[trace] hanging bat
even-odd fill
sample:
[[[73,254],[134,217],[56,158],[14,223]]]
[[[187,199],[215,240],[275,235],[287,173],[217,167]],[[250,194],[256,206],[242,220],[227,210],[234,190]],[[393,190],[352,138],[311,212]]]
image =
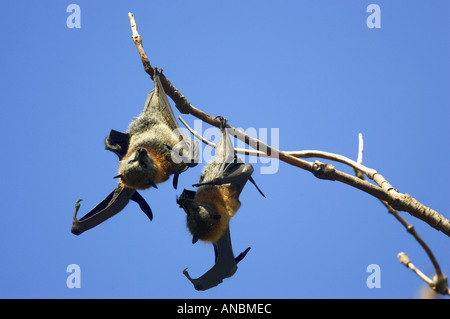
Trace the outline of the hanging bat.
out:
[[[118,187],[82,218],[77,219],[77,215],[80,205],[77,200],[71,231],[76,235],[96,226],[119,212],[127,205],[130,200],[137,202],[145,214],[152,220],[153,215],[149,205],[137,191],[137,189],[147,189],[151,187],[157,188],[157,184],[164,182],[172,175],[174,175],[173,186],[177,188],[178,175],[189,168],[197,165],[199,157],[198,143],[185,135],[181,132],[161,83],[160,77],[162,71],[154,68],[154,89],[148,94],[143,111],[129,126],[128,132],[124,133],[112,130],[105,141],[105,149],[112,151],[120,158],[119,173],[115,178],[119,178]]]
[[[221,283],[224,278],[230,277],[237,271],[237,263],[243,259],[250,249],[249,247],[235,259],[232,249],[229,227],[229,222],[241,205],[239,198],[241,192],[248,180],[253,183],[261,194],[265,197],[251,176],[254,170],[252,164],[245,164],[236,157],[230,138],[225,129],[226,120],[220,117],[222,139],[216,144],[216,153],[214,159],[205,166],[198,184],[194,184],[193,187],[198,187],[197,191],[185,190],[176,201],[187,215],[187,226],[192,235],[192,243],[202,240],[213,243],[215,255],[215,264],[208,272],[196,279],[191,278],[186,269],[182,272],[193,283],[195,290],[207,290]]]

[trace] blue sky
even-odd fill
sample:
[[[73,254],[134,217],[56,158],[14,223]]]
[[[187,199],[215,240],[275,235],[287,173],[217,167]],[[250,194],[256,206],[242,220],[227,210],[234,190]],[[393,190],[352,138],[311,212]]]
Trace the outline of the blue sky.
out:
[[[207,292],[196,292],[181,271],[188,266],[191,276],[198,277],[214,264],[213,246],[199,242],[193,246],[185,222],[185,213],[175,204],[175,197],[198,180],[203,163],[180,176],[178,191],[169,183],[141,193],[153,208],[154,218],[151,223],[133,202],[111,220],[77,237],[70,233],[74,203],[82,197],[81,217],[116,187],[117,157],[104,149],[103,141],[111,129],[125,131],[133,118],[139,114],[153,83],[143,69],[132,37],[127,12],[134,12],[145,49],[153,65],[163,68],[165,74],[193,105],[214,116],[223,115],[236,128],[279,128],[279,147],[283,150],[315,149],[337,153],[356,159],[358,133],[364,134],[364,164],[379,171],[401,192],[407,193],[449,218],[450,151],[449,137],[450,73],[450,3],[443,1],[224,1],[76,1],[81,9],[81,29],[66,27],[68,1],[9,1],[1,4],[1,88],[2,166],[0,298],[417,298],[423,286],[422,281],[397,261],[397,254],[403,250],[424,273],[433,276],[433,267],[418,244],[376,199],[341,183],[320,180],[299,169],[280,162],[276,174],[259,174],[264,163],[256,162],[254,178],[267,197],[263,199],[250,184],[241,194],[242,206],[230,224],[235,255],[249,246],[253,247],[234,276]],[[402,213],[430,246],[445,273],[450,276],[450,239],[406,213]],[[381,29],[368,29],[366,7],[373,2],[381,7]],[[369,289],[366,284],[368,265],[380,265],[382,287]],[[69,264],[79,264],[81,271],[81,288],[66,287]],[[191,126],[195,118],[183,115]],[[336,164],[338,168],[351,173],[349,168]]]

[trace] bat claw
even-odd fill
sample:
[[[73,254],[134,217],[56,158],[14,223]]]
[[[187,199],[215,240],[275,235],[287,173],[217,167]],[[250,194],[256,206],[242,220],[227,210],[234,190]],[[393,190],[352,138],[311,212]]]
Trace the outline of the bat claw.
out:
[[[226,119],[219,115],[219,116],[214,117],[220,121],[220,128],[224,128],[227,124],[227,119]]]
[[[176,189],[177,189],[178,181],[179,177],[179,173],[175,173],[173,179],[173,188]]]
[[[204,290],[202,285],[194,279],[192,279],[187,270],[189,268],[185,268],[183,271],[183,273],[187,278],[194,286],[195,289],[198,290]]]
[[[187,278],[189,280],[193,283],[194,283],[194,281],[189,274],[187,270],[189,268],[185,268],[183,271],[183,273]]]
[[[75,210],[73,218],[75,220],[77,220],[76,216],[77,216],[78,211],[81,205],[80,204],[81,201],[83,201],[82,199],[78,199],[75,204]]]
[[[266,198],[266,197],[262,191],[261,191],[252,177],[249,178],[249,179],[251,183],[255,186],[261,195],[265,198]]]
[[[153,188],[158,189],[157,185],[151,180],[148,182],[148,186],[155,187]]]

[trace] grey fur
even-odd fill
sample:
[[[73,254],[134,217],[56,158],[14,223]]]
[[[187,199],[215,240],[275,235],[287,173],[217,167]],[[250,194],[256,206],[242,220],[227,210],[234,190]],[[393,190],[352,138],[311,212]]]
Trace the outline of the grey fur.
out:
[[[141,154],[140,160],[138,160],[137,150],[144,148],[151,149],[162,157],[166,162],[170,163],[168,174],[180,173],[186,170],[190,166],[195,166],[191,162],[198,163],[198,143],[186,136],[182,134],[161,83],[160,78],[160,71],[155,69],[154,78],[155,88],[148,95],[143,111],[130,125],[127,133],[130,137],[129,141],[128,150],[137,153],[123,159],[120,162],[122,182],[131,187],[135,187],[145,182],[152,184],[158,169],[149,154]]]

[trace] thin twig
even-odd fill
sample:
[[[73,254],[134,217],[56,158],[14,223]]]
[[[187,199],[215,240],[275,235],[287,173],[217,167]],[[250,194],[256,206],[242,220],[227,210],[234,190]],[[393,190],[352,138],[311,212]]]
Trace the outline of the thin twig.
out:
[[[409,268],[413,270],[421,278],[434,290],[438,293],[450,295],[450,290],[448,287],[448,283],[447,278],[442,272],[438,262],[428,245],[425,242],[419,235],[415,229],[413,225],[409,224],[400,214],[386,203],[382,201],[384,205],[388,208],[389,213],[391,213],[406,229],[416,240],[421,246],[425,251],[428,257],[432,263],[435,270],[434,280],[430,279],[421,273],[412,263],[406,264],[404,262],[406,259],[400,257],[406,255],[405,253],[399,253],[399,260]],[[427,278],[425,280],[424,276]]]
[[[363,137],[361,133],[359,133],[358,136],[358,148],[357,163],[360,165],[362,165],[363,153],[364,148],[364,144]],[[360,178],[364,178],[364,174],[361,171],[354,168],[355,173],[356,177]]]
[[[398,258],[400,262],[410,269],[415,273],[436,292],[443,295],[450,295],[450,290],[448,287],[448,283],[447,278],[444,274],[440,276],[436,274],[433,279],[431,279],[418,269],[410,260],[407,254],[403,252],[398,254]]]
[[[448,287],[448,283],[447,278],[442,272],[439,264],[437,260],[429,247],[425,242],[419,235],[415,229],[413,225],[409,224],[398,212],[385,202],[383,200],[382,202],[388,209],[389,213],[393,215],[406,229],[415,239],[425,251],[433,266],[435,270],[435,276],[433,281],[427,277],[411,263],[406,264],[404,263],[405,259],[400,257],[406,254],[401,252],[399,255],[399,260],[412,270],[430,286],[434,290],[438,293],[450,295],[450,290]],[[426,278],[425,280],[424,275]]]
[[[433,286],[433,280],[431,279],[423,273],[417,268],[412,263],[409,258],[409,257],[406,253],[402,252],[398,254],[398,258],[401,263],[412,270],[423,280],[431,287]]]
[[[367,175],[374,171],[344,156],[337,154],[323,151],[315,150],[303,150],[301,151],[287,151],[284,153],[300,158],[319,158],[326,159],[342,163],[347,165],[351,167],[355,170]]]
[[[387,208],[390,214],[392,214],[406,229],[416,240],[422,247],[424,249],[433,265],[436,273],[439,276],[443,275],[442,274],[441,269],[434,255],[431,250],[425,242],[419,235],[412,224],[408,223],[396,210],[389,206],[386,202],[382,201],[382,202]]]
[[[433,265],[436,273],[435,277],[436,281],[431,280],[426,276],[410,262],[409,257],[404,253],[399,253],[398,256],[399,260],[406,266],[411,269],[430,286],[430,288],[441,294],[447,294],[449,290],[448,289],[447,280],[445,275],[443,275],[440,267],[434,255],[429,247],[425,242],[419,235],[415,229],[413,225],[409,224],[402,216],[385,201],[381,200],[382,204],[387,208],[389,213],[393,215],[406,229],[414,238],[421,246],[424,249]],[[359,133],[358,154],[357,159],[357,163],[362,165],[363,157],[363,150],[364,148],[363,137],[361,133]],[[355,170],[355,171],[358,176],[359,171]],[[363,179],[365,176],[360,176],[359,178]]]
[[[358,142],[358,151],[357,162],[358,164],[362,164],[363,155],[364,147],[363,135],[360,132],[358,135],[359,144]]]

